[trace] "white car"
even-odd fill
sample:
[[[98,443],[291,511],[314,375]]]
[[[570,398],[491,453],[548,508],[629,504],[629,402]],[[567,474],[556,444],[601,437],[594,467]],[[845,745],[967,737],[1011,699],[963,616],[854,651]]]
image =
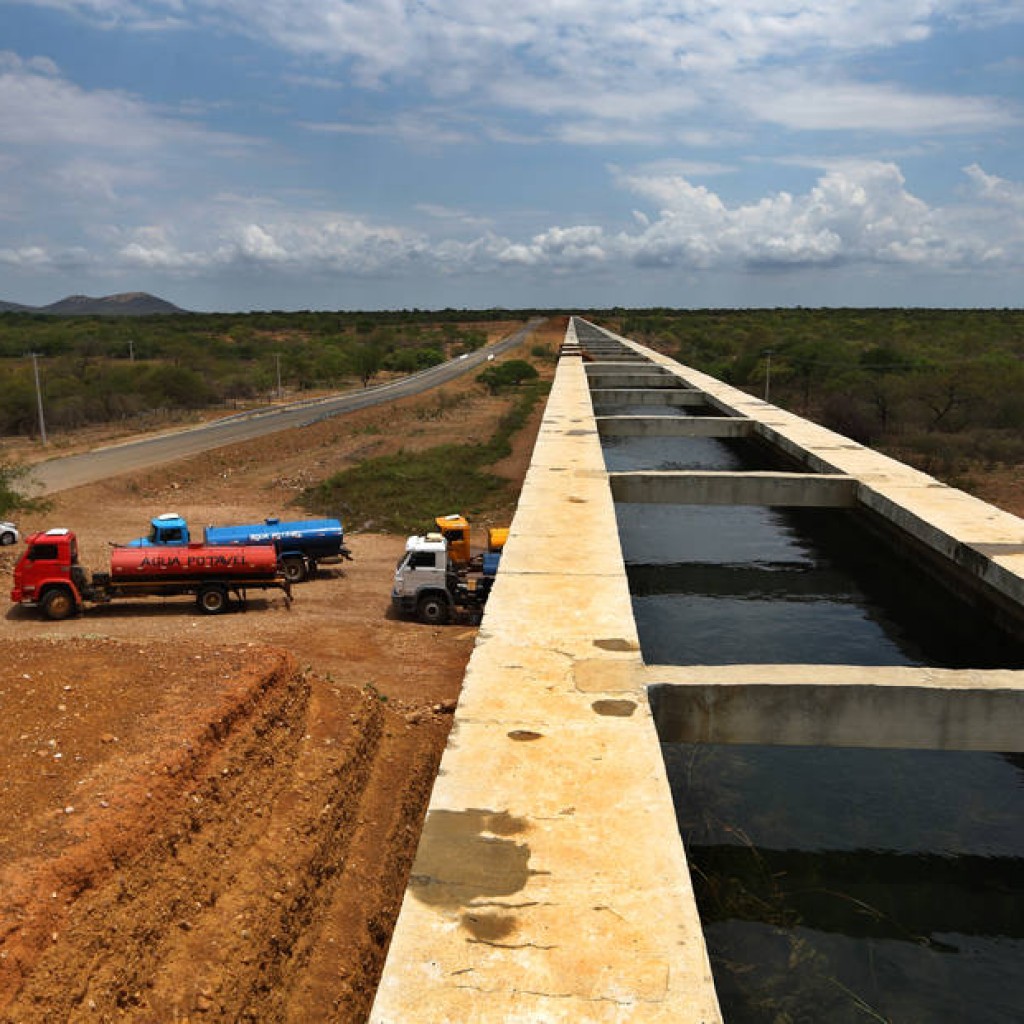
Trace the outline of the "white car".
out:
[[[14,545],[20,537],[16,527],[13,523],[5,521],[0,521],[0,545]]]

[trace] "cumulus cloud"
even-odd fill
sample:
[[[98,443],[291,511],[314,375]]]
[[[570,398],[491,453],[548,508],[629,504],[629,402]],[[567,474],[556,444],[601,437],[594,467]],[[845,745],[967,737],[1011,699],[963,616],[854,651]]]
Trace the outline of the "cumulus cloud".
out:
[[[554,225],[521,240],[489,230],[469,240],[419,231],[391,223],[378,223],[340,211],[294,211],[273,200],[223,196],[185,218],[108,231],[106,261],[123,268],[155,269],[183,276],[244,268],[266,268],[289,274],[404,275],[435,276],[499,273],[505,268],[524,268],[558,274],[633,266],[685,273],[714,270],[734,272],[755,269],[840,266],[921,268],[935,270],[1024,266],[1024,185],[999,179],[976,166],[966,168],[967,196],[961,204],[933,208],[909,191],[901,170],[892,163],[850,161],[833,165],[802,195],[781,191],[750,202],[731,204],[706,186],[695,184],[679,173],[616,172],[616,184],[650,209],[638,210],[631,229],[614,231],[600,224]],[[0,251],[0,263],[42,266],[53,264],[58,258],[39,247]],[[444,228],[464,216],[462,211],[426,205],[421,210]]]
[[[678,175],[619,174],[620,186],[659,205],[658,215],[637,234],[618,236],[617,247],[639,265],[674,265],[698,269],[814,265],[841,263],[927,265],[935,269],[987,264],[994,259],[1024,260],[1024,216],[992,222],[983,208],[931,208],[909,191],[898,167],[890,163],[852,162],[831,167],[803,196],[780,192],[754,202],[729,206],[715,193]],[[977,168],[971,172],[976,182],[984,176]],[[1009,190],[997,187],[994,192],[1005,195]],[[977,198],[990,201],[992,195]]]
[[[195,212],[189,221],[146,225],[124,233],[114,246],[114,258],[123,265],[185,273],[213,271],[230,267],[263,267],[288,272],[315,272],[340,271],[351,274],[398,273],[428,250],[426,239],[418,233],[390,225],[375,225],[345,213],[331,211],[299,213],[285,210],[275,203],[255,204],[226,200]],[[249,216],[256,211],[258,220]]]

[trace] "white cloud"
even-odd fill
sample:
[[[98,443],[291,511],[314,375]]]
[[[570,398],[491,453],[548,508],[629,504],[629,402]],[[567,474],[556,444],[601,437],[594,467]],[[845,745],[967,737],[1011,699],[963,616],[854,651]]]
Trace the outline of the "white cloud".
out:
[[[833,131],[866,130],[912,134],[993,131],[1019,124],[1019,117],[998,100],[979,97],[916,93],[892,84],[869,84],[850,81],[812,82],[802,75],[788,73],[745,81],[740,102],[761,120],[800,130]]]
[[[975,163],[963,169],[978,198],[991,204],[995,207],[1006,207],[1008,211],[1024,216],[1024,183],[1008,181],[997,176],[987,174]]]
[[[986,77],[986,88],[1007,84],[1007,97],[945,94],[895,80],[915,55],[910,46],[942,28],[946,53],[958,24],[1024,23],[1020,0],[850,0],[586,0],[240,0],[20,0],[87,18],[107,29],[189,26],[211,34],[238,33],[285,51],[289,60],[263,63],[265,50],[244,53],[222,95],[231,95],[258,63],[259,85],[246,114],[267,132],[299,126],[275,152],[277,163],[220,160],[257,144],[204,128],[217,95],[175,116],[128,90],[84,88],[48,58],[0,54],[0,214],[4,265],[45,268],[79,262],[187,276],[264,267],[287,274],[468,275],[525,268],[538,274],[655,265],[682,273],[769,267],[1016,267],[1024,263],[1024,187],[981,169],[993,151],[960,148],[987,132],[1002,148],[998,157],[1012,167],[1022,110],[1008,78]],[[489,141],[625,147],[672,158],[609,169],[621,192],[613,219],[600,217],[600,169],[547,145],[522,156],[523,210],[511,212],[529,231],[486,218],[490,162],[508,156],[485,147]],[[389,168],[377,190],[306,167],[330,150],[331,167],[359,166],[372,180],[381,148],[361,139],[397,137],[409,148],[410,167]],[[967,165],[956,201],[937,199],[942,181],[923,180],[916,194],[895,160],[915,170],[943,160]],[[797,161],[789,131],[806,133],[796,144],[818,179],[783,189],[784,167]],[[462,146],[468,161],[445,181],[443,162],[414,164],[415,157],[448,146]],[[574,200],[568,174],[579,174],[581,223],[536,208]],[[414,211],[411,224],[377,221],[358,210],[388,203]],[[879,132],[886,134],[885,160],[839,160],[814,149],[871,154]],[[771,163],[771,181],[751,198],[749,170],[757,158]],[[464,198],[453,187],[478,172]],[[288,87],[266,83],[275,68]]]
[[[225,201],[195,212],[188,222],[152,224],[125,233],[116,244],[114,258],[124,265],[178,272],[206,272],[229,267],[262,267],[297,273],[339,271],[355,274],[386,272],[399,273],[426,248],[425,238],[417,233],[389,225],[374,225],[345,213],[288,211],[271,202]],[[248,218],[255,208],[260,210],[259,221]]]
[[[805,267],[919,268],[934,271],[971,268],[1024,266],[1024,185],[990,176],[977,166],[965,170],[972,191],[962,204],[933,208],[909,192],[900,169],[893,164],[851,161],[832,165],[805,194],[777,193],[732,206],[713,191],[678,174],[617,173],[618,185],[654,207],[636,212],[632,229],[614,232],[599,224],[555,225],[522,241],[489,231],[464,241],[443,233],[446,227],[466,228],[463,211],[425,205],[420,212],[438,220],[442,233],[430,235],[394,224],[380,224],[339,211],[295,211],[267,198],[224,196],[184,218],[108,232],[109,252],[90,257],[124,269],[155,269],[178,275],[204,275],[231,268],[265,268],[295,275],[333,274],[437,277],[496,273],[511,266],[560,273],[629,266],[658,267],[681,273]],[[58,259],[39,246],[0,252],[0,262],[45,266]]]
[[[0,264],[23,269],[41,269],[51,266],[54,261],[52,256],[44,246],[24,246],[19,248],[0,248]]]
[[[925,40],[937,29],[1024,22],[1019,0],[854,0],[838,5],[829,0],[519,0],[309,0],[33,0],[109,24],[151,28],[182,21],[250,36],[301,58],[305,76],[325,69],[367,90],[389,83],[413,86],[424,99],[457,100],[478,111],[482,104],[533,114],[549,122],[552,136],[573,144],[645,143],[698,128],[710,109],[745,113],[764,122],[802,129],[853,127],[904,133],[992,130],[1013,123],[1010,112],[991,98],[935,96],[898,84],[863,81],[842,63],[847,59]],[[788,78],[768,71],[782,66],[802,69]]]
[[[448,224],[472,228],[488,227],[492,222],[491,218],[473,214],[465,210],[446,206],[442,204],[420,202],[413,207],[419,212],[434,220]]]
[[[125,92],[110,90],[86,90],[63,77],[58,67],[46,58],[22,58],[10,52],[1,52],[0,57],[0,136],[7,146],[72,146],[76,153],[92,150],[138,154],[164,147],[184,145],[216,146],[220,151],[249,144],[239,137],[207,131],[186,121],[163,116],[142,100]]]
[[[555,227],[533,237],[529,243],[502,245],[496,253],[499,262],[506,263],[557,268],[588,266],[605,261],[608,257],[607,240],[601,227],[588,225],[567,228]]]
[[[90,93],[63,79],[51,61],[39,59],[22,60],[13,54],[5,53],[0,60],[0,135],[8,145],[62,144],[95,146],[116,149],[143,149],[153,146],[155,139],[155,123],[138,101],[125,94],[111,91]]]
[[[20,0],[20,2],[40,7],[58,10],[77,15],[93,20],[104,26],[125,26],[140,30],[149,30],[183,24],[186,16],[186,0]]]
[[[662,160],[650,161],[633,169],[633,175],[649,178],[704,177],[735,173],[738,168],[734,165],[709,161],[698,161],[673,158],[667,158]],[[610,164],[609,169],[615,177],[623,174],[622,168]]]
[[[415,113],[400,113],[383,122],[365,124],[346,122],[306,122],[300,126],[312,132],[326,134],[375,136],[401,139],[414,147],[435,149],[440,146],[464,143],[473,140],[472,134],[449,124],[441,117],[433,117],[427,111]]]
[[[171,201],[197,167],[207,170],[226,157],[229,168],[240,153],[252,154],[255,144],[238,136],[204,130],[199,124],[169,116],[129,93],[110,90],[87,90],[68,80],[51,60],[0,53],[0,134],[6,151],[0,163],[0,219],[4,220],[7,260],[24,265],[32,259],[46,266],[89,261],[85,246],[106,232],[102,224],[111,219],[132,224],[142,208]],[[60,238],[61,243],[40,243],[44,238]],[[45,258],[38,255],[43,250],[52,253]]]
[[[996,260],[1019,265],[1024,259],[1024,210],[1015,216],[989,217],[986,203],[1020,193],[1005,183],[996,184],[976,167],[968,173],[985,187],[972,207],[932,208],[909,192],[900,170],[892,163],[850,162],[833,165],[805,195],[795,196],[783,191],[751,203],[730,207],[713,192],[678,175],[619,175],[620,186],[659,204],[659,214],[637,234],[618,236],[619,249],[641,265],[674,265],[708,269],[846,263],[927,265],[936,269],[986,264]]]

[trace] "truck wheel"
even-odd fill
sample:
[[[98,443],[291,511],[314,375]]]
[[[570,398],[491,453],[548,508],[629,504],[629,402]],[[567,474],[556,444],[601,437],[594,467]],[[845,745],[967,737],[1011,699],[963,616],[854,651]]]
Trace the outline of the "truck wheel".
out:
[[[296,583],[304,581],[307,577],[305,561],[301,558],[297,557],[289,557],[282,560],[282,570],[285,577],[289,583]]]
[[[66,619],[72,615],[76,609],[75,601],[70,591],[62,587],[49,590],[43,597],[41,605],[44,615],[48,618],[55,621]]]
[[[218,585],[202,587],[197,596],[197,605],[204,614],[218,614],[223,612],[227,609],[229,601],[227,592],[224,587]]]
[[[417,605],[417,615],[420,622],[433,625],[444,625],[449,621],[450,613],[447,601],[442,597],[434,595],[429,595],[420,599]]]

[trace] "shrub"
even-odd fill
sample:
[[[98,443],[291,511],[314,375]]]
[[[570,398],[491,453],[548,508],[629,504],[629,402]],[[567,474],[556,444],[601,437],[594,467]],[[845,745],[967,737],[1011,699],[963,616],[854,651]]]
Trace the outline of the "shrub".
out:
[[[477,376],[477,380],[486,386],[490,394],[496,394],[504,387],[517,386],[526,381],[537,379],[539,375],[537,370],[529,363],[523,360],[510,360],[510,361],[490,366]]]

